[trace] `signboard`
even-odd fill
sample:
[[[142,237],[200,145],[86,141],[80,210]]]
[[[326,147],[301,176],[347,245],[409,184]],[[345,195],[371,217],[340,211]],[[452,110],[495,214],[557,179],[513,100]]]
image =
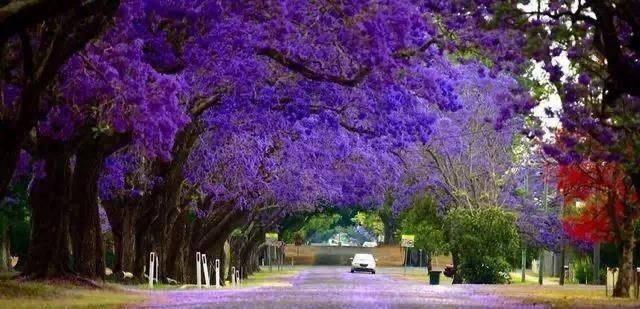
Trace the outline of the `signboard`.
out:
[[[414,247],[414,243],[415,235],[404,235],[404,233],[401,237],[401,246],[410,248]]]
[[[278,234],[276,233],[265,233],[265,237],[266,241],[267,244],[272,246],[275,245],[278,240]]]

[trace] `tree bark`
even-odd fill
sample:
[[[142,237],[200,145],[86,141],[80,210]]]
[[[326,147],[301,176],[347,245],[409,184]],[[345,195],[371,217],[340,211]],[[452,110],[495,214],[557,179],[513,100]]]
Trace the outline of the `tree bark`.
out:
[[[8,222],[0,222],[0,272],[6,272],[12,270],[11,261],[10,246],[9,229]],[[5,218],[0,218],[1,220]]]
[[[13,176],[19,152],[19,147],[12,147],[14,148],[3,149],[0,153],[0,201],[2,201],[6,195],[9,187],[10,182]],[[3,138],[2,134],[0,134]]]
[[[118,198],[108,201],[103,201],[102,205],[105,210],[111,227],[111,231],[114,239],[114,252],[115,258],[113,271],[117,279],[122,280],[124,279],[122,275],[123,272],[129,272],[134,273],[134,264],[137,244],[136,241],[136,230],[137,232],[136,222],[138,214],[139,206],[138,200],[129,198],[125,199]]]
[[[49,151],[45,160],[45,169],[46,175],[41,179],[34,179],[31,191],[31,238],[28,251],[28,261],[23,275],[30,279],[45,279],[66,277],[73,273],[69,265],[69,208],[68,210],[70,180],[71,172],[69,166],[69,155],[56,151]]]
[[[635,243],[634,233],[635,231],[633,221],[629,219],[624,221],[621,228],[622,237],[620,245],[620,249],[621,263],[616,283],[613,292],[613,297],[630,297],[630,287],[633,280],[633,254]]]
[[[104,159],[103,152],[96,149],[95,145],[90,145],[79,149],[76,155],[76,163],[72,186],[71,203],[71,236],[73,248],[74,269],[80,276],[92,279],[104,279],[105,264],[104,255],[104,247],[99,215],[98,198],[98,180]]]
[[[174,279],[183,277],[179,271],[180,252],[183,248],[183,244],[185,240],[187,227],[187,214],[186,210],[177,215],[177,219],[173,225],[170,237],[169,238],[169,244],[165,255],[164,271],[161,271],[161,276],[165,282],[167,277]],[[161,268],[163,265],[161,262]]]

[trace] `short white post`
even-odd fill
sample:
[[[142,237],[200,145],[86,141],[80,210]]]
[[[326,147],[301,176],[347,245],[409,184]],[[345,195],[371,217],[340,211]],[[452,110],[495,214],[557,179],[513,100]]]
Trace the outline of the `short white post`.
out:
[[[236,270],[236,282],[238,286],[241,282],[240,283],[241,278],[240,275],[240,271],[238,270]]]
[[[203,269],[204,273],[205,285],[207,288],[210,287],[210,280],[209,273],[208,269],[207,258],[205,254],[202,254],[201,258],[202,260]]]
[[[236,278],[235,276],[236,272],[235,267],[234,265],[231,269],[231,274],[232,286],[235,286],[236,284]]]
[[[216,288],[219,288],[220,286],[220,261],[221,260],[217,259],[215,261],[214,267],[215,265],[215,282]]]
[[[149,280],[149,287],[152,288],[153,288],[154,275],[155,265],[155,254],[154,252],[150,252],[149,259],[149,272],[148,276]]]
[[[155,257],[155,282],[159,284],[159,257],[157,254]]]
[[[201,266],[201,254],[200,252],[196,252],[196,271],[197,287],[200,288],[201,288],[202,283],[201,280],[201,273],[202,275]]]

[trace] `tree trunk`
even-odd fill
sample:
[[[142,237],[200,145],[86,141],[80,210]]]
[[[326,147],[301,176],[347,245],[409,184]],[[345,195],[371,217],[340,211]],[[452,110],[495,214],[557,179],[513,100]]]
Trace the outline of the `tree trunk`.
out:
[[[135,230],[136,212],[135,205],[130,205],[129,201],[118,203],[118,201],[104,201],[103,206],[107,214],[111,228],[111,230],[114,240],[114,253],[115,257],[113,273],[120,279],[122,279],[122,272],[132,272],[136,245],[135,240]]]
[[[452,254],[452,258],[453,266],[455,270],[452,283],[455,284],[459,284],[463,283],[463,280],[459,272],[460,255],[456,250],[455,252],[451,252]]]
[[[46,176],[41,179],[35,179],[33,183],[30,196],[31,212],[31,238],[28,251],[28,259],[24,273],[28,279],[44,279],[65,277],[72,273],[69,264],[69,208],[68,210],[70,180],[69,155],[53,151],[49,151],[45,160],[45,168]]]
[[[104,279],[105,264],[104,255],[104,247],[100,222],[97,189],[99,176],[104,159],[103,153],[97,149],[97,145],[91,144],[81,147],[76,154],[76,162],[73,180],[71,199],[72,218],[71,223],[71,236],[73,247],[74,269],[80,276],[93,279]]]
[[[630,287],[633,280],[633,253],[635,244],[634,233],[634,222],[629,218],[622,223],[622,237],[620,247],[621,263],[616,283],[613,292],[613,297],[630,297]]]
[[[141,227],[136,223],[136,228],[134,240],[136,244],[134,251],[134,259],[133,268],[132,272],[135,277],[142,280],[144,277],[145,272],[144,270],[148,263],[149,262],[147,256],[152,249],[152,242],[149,235],[150,229],[146,227]]]
[[[165,262],[160,265],[165,270],[160,272],[164,282],[167,277],[174,279],[182,277],[178,270],[178,263],[180,260],[180,252],[183,247],[186,235],[187,226],[186,222],[187,218],[187,211],[177,214],[177,218],[173,226],[169,239],[169,243],[166,252],[163,256],[165,256]]]
[[[560,255],[561,253],[560,260],[560,273],[559,286],[563,286],[565,282],[565,278],[566,274],[564,266],[566,262],[565,260],[566,258],[566,249],[565,245],[564,236],[562,236],[561,241],[561,250]],[[594,278],[594,281],[596,281],[596,278]]]
[[[249,237],[240,255],[240,263],[243,270],[242,278],[245,279],[255,271],[254,266],[254,258],[257,250],[258,250],[260,243],[260,238],[258,234],[260,232],[253,232]]]
[[[244,251],[245,239],[244,235],[242,234],[240,235],[236,235],[229,237],[230,253],[230,260],[229,262],[231,266],[235,266],[238,271],[242,266],[242,252]],[[232,274],[230,270],[228,277],[230,278]]]
[[[0,153],[0,201],[4,200],[9,188],[9,185],[13,176],[19,152],[19,148],[16,147],[12,148],[4,148]]]
[[[8,222],[1,222],[2,220],[9,221],[4,218],[0,218],[0,272],[7,272],[12,270],[11,261],[10,246],[9,229]]]

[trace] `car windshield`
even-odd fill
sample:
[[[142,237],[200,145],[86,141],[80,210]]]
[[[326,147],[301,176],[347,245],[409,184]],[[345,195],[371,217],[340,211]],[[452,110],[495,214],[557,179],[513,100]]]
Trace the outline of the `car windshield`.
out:
[[[370,254],[355,254],[354,259],[354,260],[363,261],[372,261],[374,260],[372,255]]]

